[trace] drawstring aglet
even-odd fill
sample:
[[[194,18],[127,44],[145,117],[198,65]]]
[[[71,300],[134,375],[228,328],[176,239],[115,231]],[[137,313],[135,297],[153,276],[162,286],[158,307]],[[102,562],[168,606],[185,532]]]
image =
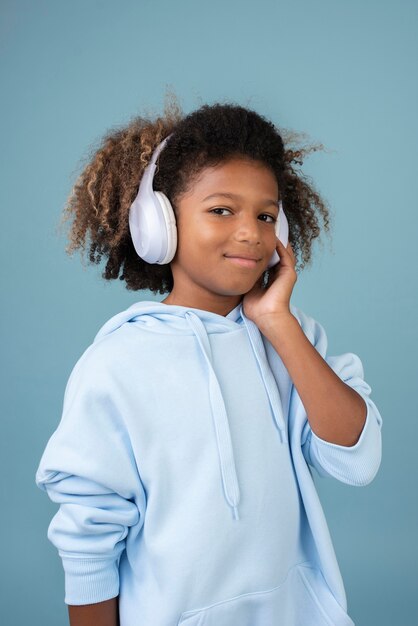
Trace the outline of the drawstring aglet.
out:
[[[238,520],[240,519],[237,506],[233,506],[233,515],[234,519]]]

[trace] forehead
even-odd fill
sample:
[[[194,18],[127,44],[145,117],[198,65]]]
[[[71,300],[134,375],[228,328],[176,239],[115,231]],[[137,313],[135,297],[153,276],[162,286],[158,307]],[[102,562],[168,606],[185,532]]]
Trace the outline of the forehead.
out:
[[[202,169],[193,181],[189,192],[194,195],[198,195],[203,198],[210,193],[217,191],[229,191],[239,193],[239,190],[248,193],[272,194],[277,196],[278,192],[278,187],[277,180],[272,170],[264,163],[246,158],[232,158],[219,164],[212,166],[208,166]]]

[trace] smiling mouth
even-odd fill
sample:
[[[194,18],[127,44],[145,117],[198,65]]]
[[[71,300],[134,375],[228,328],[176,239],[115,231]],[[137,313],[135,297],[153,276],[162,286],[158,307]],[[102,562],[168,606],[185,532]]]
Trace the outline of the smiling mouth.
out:
[[[230,256],[230,257],[225,256],[226,260],[227,259],[236,265],[243,267],[252,268],[256,267],[259,261],[252,259],[245,258],[241,257],[234,257]]]

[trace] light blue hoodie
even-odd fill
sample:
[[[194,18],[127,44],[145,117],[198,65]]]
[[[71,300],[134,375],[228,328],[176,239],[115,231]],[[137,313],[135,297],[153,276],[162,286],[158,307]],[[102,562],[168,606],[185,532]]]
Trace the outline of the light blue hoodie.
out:
[[[50,522],[47,537],[57,547],[65,573],[65,603],[72,605],[97,603],[119,595],[120,626],[353,626],[347,611],[346,594],[326,520],[311,473],[313,466],[320,476],[331,477],[349,485],[364,486],[373,481],[381,462],[381,415],[372,400],[359,357],[352,353],[327,357],[327,339],[323,326],[291,304],[291,310],[308,338],[339,377],[360,394],[367,404],[367,419],[357,444],[347,447],[322,440],[311,430],[303,404],[277,352],[243,311],[241,303],[226,316],[194,308],[141,300],[107,321],[74,366],[66,387],[61,421],[47,443],[36,474],[36,484],[61,506]]]

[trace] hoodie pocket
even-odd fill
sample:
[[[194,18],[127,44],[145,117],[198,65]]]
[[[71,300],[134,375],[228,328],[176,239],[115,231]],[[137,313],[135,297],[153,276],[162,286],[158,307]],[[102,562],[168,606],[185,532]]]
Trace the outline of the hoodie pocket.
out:
[[[271,589],[239,595],[204,608],[183,612],[176,626],[308,626],[354,626],[354,623],[335,598],[328,586],[320,570],[310,562],[305,562],[293,566],[289,571],[285,580],[279,585]]]

